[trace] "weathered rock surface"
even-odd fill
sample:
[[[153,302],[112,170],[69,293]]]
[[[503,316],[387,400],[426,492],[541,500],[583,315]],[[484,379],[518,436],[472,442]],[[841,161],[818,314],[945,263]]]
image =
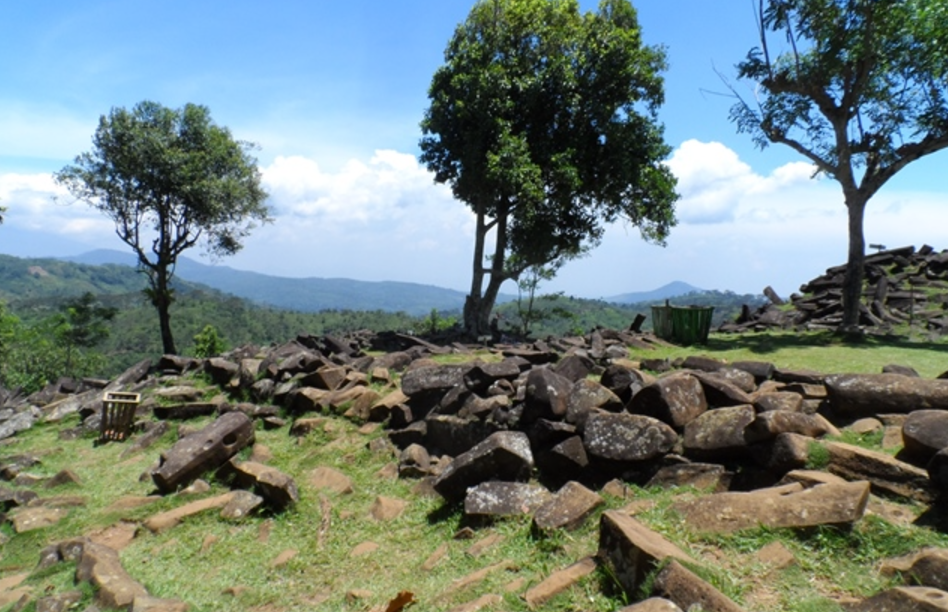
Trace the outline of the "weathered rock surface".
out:
[[[693,573],[676,560],[672,560],[656,575],[653,588],[653,594],[658,595],[671,601],[684,610],[701,610],[707,612],[743,612],[742,608],[735,603],[714,587]]]
[[[833,408],[838,414],[855,418],[887,413],[907,413],[925,409],[948,410],[948,380],[930,380],[896,374],[841,374],[827,377],[825,383]]]
[[[512,482],[527,481],[533,468],[534,462],[528,438],[523,432],[496,432],[465,453],[454,458],[433,483],[433,488],[446,499],[459,500],[464,497],[467,488],[490,480],[503,480]]]
[[[862,518],[865,512],[870,490],[869,482],[823,484],[806,489],[796,485],[788,485],[771,489],[762,489],[750,492],[725,492],[676,503],[672,506],[684,516],[692,528],[699,531],[728,532],[762,526],[773,528],[801,528],[822,525],[850,525]]]
[[[137,597],[148,596],[147,592],[143,586],[132,578],[121,565],[117,552],[108,547],[88,542],[83,548],[76,570],[76,581],[89,582],[96,588],[96,603],[106,608],[128,608]]]
[[[545,487],[526,483],[492,481],[494,482],[484,482],[469,488],[464,500],[464,511],[466,515],[485,517],[514,516],[533,513],[553,496]]]
[[[695,377],[686,373],[676,373],[661,378],[649,385],[633,396],[628,408],[630,412],[653,417],[675,428],[684,427],[708,409],[708,405],[701,382]]]
[[[616,461],[641,461],[655,458],[670,451],[679,437],[670,426],[652,417],[636,414],[595,412],[588,417],[583,435],[583,442],[588,453],[598,458]]]
[[[617,511],[608,511],[602,514],[600,523],[598,556],[607,566],[624,592],[630,597],[636,597],[640,586],[647,575],[661,562],[668,558],[694,563],[692,558],[662,536],[632,517]]]
[[[168,450],[161,454],[160,466],[152,472],[152,478],[161,493],[170,493],[185,485],[205,472],[216,469],[244,448],[252,444],[255,438],[253,423],[247,416],[240,412],[231,412],[223,415],[202,430],[180,440]]]
[[[533,522],[534,526],[540,530],[565,529],[577,528],[594,510],[606,502],[599,494],[572,480],[559,489],[554,496],[543,503],[536,511]]]

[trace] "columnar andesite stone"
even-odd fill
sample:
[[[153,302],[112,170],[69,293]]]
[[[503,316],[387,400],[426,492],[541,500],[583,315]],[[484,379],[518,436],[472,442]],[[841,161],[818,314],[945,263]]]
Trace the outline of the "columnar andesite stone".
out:
[[[596,412],[588,417],[583,435],[583,440],[588,453],[599,458],[616,461],[641,461],[655,458],[670,451],[679,437],[670,426],[652,417],[637,414]]]
[[[253,423],[250,418],[240,412],[230,412],[223,415],[202,430],[183,438],[168,450],[161,454],[160,465],[152,474],[152,478],[159,491],[164,494],[173,492],[181,486],[185,486],[204,472],[218,468],[244,448],[252,444],[255,438]]]
[[[530,477],[534,462],[528,437],[523,432],[503,431],[493,434],[466,452],[454,458],[434,482],[432,488],[448,500],[459,500],[463,498],[468,488],[488,480],[525,481]]]
[[[693,559],[676,546],[632,517],[617,511],[607,511],[601,516],[599,538],[599,557],[607,566],[625,593],[631,597],[636,597],[643,580],[659,563],[668,558],[694,563]]]
[[[825,383],[833,409],[839,414],[851,417],[862,417],[888,413],[909,413],[917,410],[928,409],[948,410],[948,380],[915,378],[898,374],[840,374],[826,377]]]

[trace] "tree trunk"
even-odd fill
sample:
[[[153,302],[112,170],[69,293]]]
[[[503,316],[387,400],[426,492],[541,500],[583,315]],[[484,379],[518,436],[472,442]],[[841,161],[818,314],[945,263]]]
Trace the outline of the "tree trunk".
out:
[[[172,300],[168,283],[168,274],[166,268],[159,266],[154,275],[155,282],[153,284],[153,303],[158,312],[163,349],[164,354],[176,355],[177,353],[170,325],[170,307]]]
[[[465,300],[463,311],[463,318],[465,333],[472,338],[476,338],[482,331],[479,325],[483,279],[484,245],[487,231],[483,207],[478,207],[477,212],[471,289]]]
[[[847,193],[845,197],[848,214],[848,237],[849,243],[847,265],[842,288],[843,319],[839,330],[845,332],[854,331],[858,328],[864,276],[864,262],[865,242],[863,230],[864,213],[867,199],[857,193]]]
[[[507,278],[505,269],[507,242],[507,205],[500,205],[498,209],[497,217],[494,223],[496,230],[495,248],[489,271],[490,277],[486,290],[482,293],[484,272],[484,246],[486,235],[489,230],[482,211],[478,210],[474,261],[474,266],[471,291],[465,300],[464,317],[466,334],[474,338],[491,333],[489,321],[500,287]]]

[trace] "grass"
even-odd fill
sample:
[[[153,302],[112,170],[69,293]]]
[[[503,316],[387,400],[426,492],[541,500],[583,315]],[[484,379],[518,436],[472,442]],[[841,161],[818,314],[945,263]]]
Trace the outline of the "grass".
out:
[[[695,534],[671,508],[676,499],[708,493],[692,489],[649,489],[631,486],[625,499],[605,495],[606,505],[577,530],[536,537],[527,517],[505,519],[475,529],[471,540],[457,537],[466,525],[462,512],[419,490],[417,481],[392,478],[387,471],[396,462],[394,451],[383,447],[384,429],[362,429],[339,416],[326,415],[326,427],[298,440],[288,434],[289,426],[269,431],[257,428],[257,445],[266,446],[272,457],[267,463],[295,477],[302,501],[288,512],[226,522],[213,511],[192,517],[172,529],[155,535],[143,529],[121,555],[123,566],[155,596],[181,598],[196,611],[362,611],[385,605],[401,591],[413,592],[419,610],[444,611],[489,593],[504,597],[497,610],[524,612],[528,609],[520,595],[555,571],[567,566],[598,549],[598,513],[636,503],[636,517],[690,553],[699,563],[692,569],[751,612],[838,612],[840,599],[868,596],[894,583],[876,572],[880,560],[929,546],[948,547],[948,535],[925,527],[895,525],[877,516],[867,516],[850,531],[828,528],[805,531],[756,529],[728,535]],[[39,424],[0,448],[0,457],[27,452],[40,453],[43,462],[27,472],[48,477],[67,467],[78,474],[82,483],[39,492],[42,496],[79,495],[86,500],[57,526],[17,535],[8,523],[0,527],[9,540],[0,553],[0,578],[27,571],[34,594],[73,590],[74,563],[34,572],[40,551],[45,545],[126,521],[142,522],[151,515],[191,501],[174,494],[133,510],[117,510],[110,507],[118,498],[151,494],[153,483],[140,477],[176,438],[172,430],[150,449],[127,458],[119,456],[128,444],[111,443],[94,448],[91,437],[61,441],[59,429],[79,425],[76,416],[61,424]],[[713,336],[708,346],[696,350],[673,348],[637,353],[636,357],[681,357],[698,352],[726,360],[765,359],[783,368],[846,371],[872,372],[893,361],[909,365],[930,376],[944,368],[946,348],[942,343],[843,344],[826,335],[757,334],[746,337]],[[606,612],[628,604],[604,569],[544,605],[541,610]],[[345,473],[354,483],[351,495],[316,490],[307,478],[316,467],[330,467]],[[769,568],[756,556],[760,548],[778,541],[792,553],[796,563],[782,571]],[[393,521],[377,522],[368,513],[379,496],[407,501],[405,512]],[[843,440],[877,448],[881,438],[844,433]],[[496,535],[499,541],[475,558],[471,546]],[[354,557],[353,550],[367,541],[379,545],[376,551]],[[442,546],[445,554],[428,572],[420,568]],[[810,451],[813,468],[826,463],[816,443]],[[296,554],[279,567],[273,563],[286,550]],[[484,578],[466,585],[461,580],[482,571]],[[211,479],[210,496],[227,490]],[[91,590],[85,587],[81,609],[92,599]],[[188,421],[190,427],[202,427],[210,418]],[[458,357],[436,358],[457,363]],[[319,536],[328,515],[328,529]]]
[[[857,342],[847,342],[830,332],[762,332],[741,334],[710,334],[707,344],[693,347],[664,347],[653,350],[631,349],[632,359],[654,358],[671,360],[699,354],[730,362],[739,361],[767,361],[783,369],[811,370],[826,374],[839,373],[880,373],[883,366],[890,364],[910,365],[924,377],[933,378],[948,370],[948,344],[945,340],[933,341],[914,341],[903,338],[881,338],[868,336]]]

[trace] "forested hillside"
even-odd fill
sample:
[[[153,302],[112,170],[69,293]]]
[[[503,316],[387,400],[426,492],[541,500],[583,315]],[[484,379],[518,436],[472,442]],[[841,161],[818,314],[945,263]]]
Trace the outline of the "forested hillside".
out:
[[[119,265],[85,265],[49,259],[20,259],[0,255],[0,385],[34,387],[65,374],[76,376],[113,376],[138,360],[157,357],[162,353],[157,314],[143,294],[144,280],[133,268]],[[422,334],[451,332],[461,312],[428,307],[423,316],[386,310],[328,309],[317,312],[305,312],[268,307],[193,283],[177,281],[171,313],[172,330],[182,354],[196,355],[207,349],[208,332],[216,342],[209,346],[222,349],[251,344],[262,346],[291,339],[300,334],[341,334],[361,329]],[[507,339],[522,339],[525,320],[528,335],[535,338],[583,334],[598,326],[616,329],[627,328],[640,313],[648,317],[642,329],[651,329],[651,306],[665,301],[635,304],[621,304],[562,296],[538,297],[531,308],[526,299],[498,305],[499,329]],[[742,304],[758,305],[763,297],[719,292],[702,292],[671,299],[674,305],[715,305],[714,325],[737,316]],[[114,317],[101,322],[108,335],[86,347],[68,339],[84,324],[75,320],[76,300],[87,293],[95,306],[114,311]]]

